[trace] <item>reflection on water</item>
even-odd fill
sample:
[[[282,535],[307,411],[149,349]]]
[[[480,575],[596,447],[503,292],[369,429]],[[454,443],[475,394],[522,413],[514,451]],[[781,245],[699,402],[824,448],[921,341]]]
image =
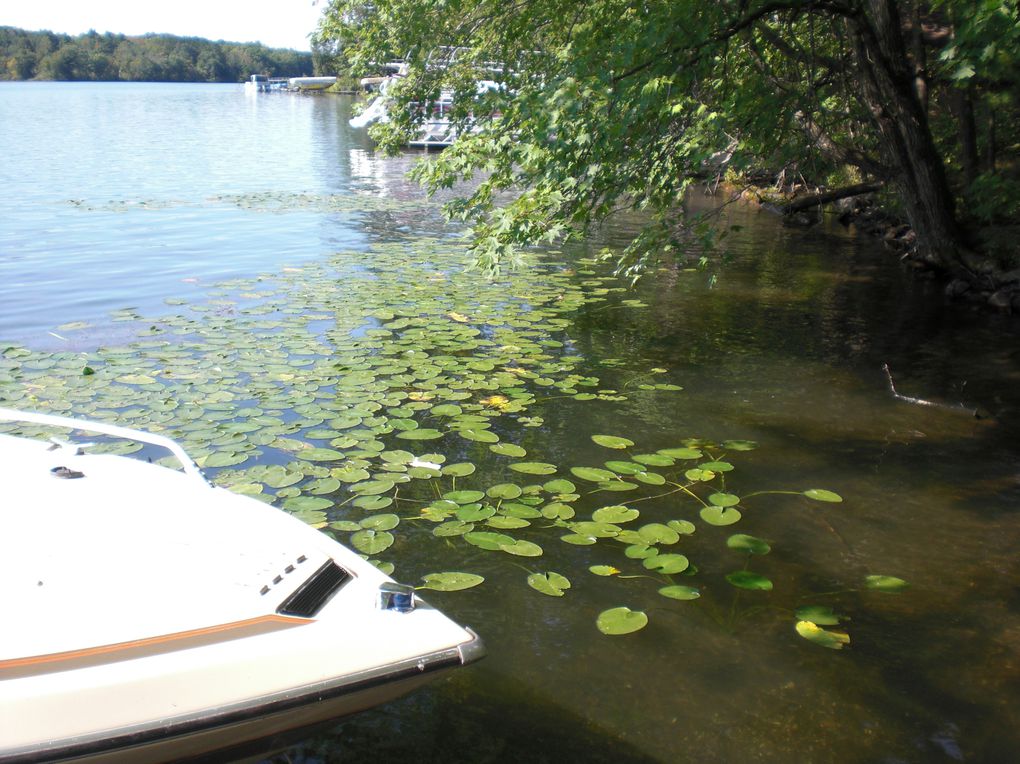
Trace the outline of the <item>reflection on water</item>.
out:
[[[730,206],[724,223],[742,227],[725,241],[729,254],[712,287],[705,273],[669,264],[635,289],[648,308],[628,311],[612,301],[585,305],[564,338],[606,388],[622,389],[633,369],[668,368],[658,380],[685,387],[679,396],[639,396],[594,406],[563,398],[532,409],[546,424],[518,435],[529,452],[562,465],[598,464],[607,456],[588,439],[593,432],[628,435],[650,451],[693,437],[755,440],[761,448],[741,455],[730,484],[734,491],[823,487],[842,493],[845,503],[825,506],[779,496],[757,501],[739,530],[768,539],[774,551],[754,566],[776,583],[773,593],[737,592],[721,578],[744,561],[720,543],[730,531],[705,527],[682,544],[704,568],[705,597],[692,603],[665,600],[650,586],[591,576],[586,567],[606,562],[601,546],[582,549],[551,543],[531,569],[557,570],[575,582],[566,597],[554,599],[528,589],[522,569],[466,545],[401,547],[399,573],[465,568],[487,576],[483,587],[454,594],[431,593],[429,600],[482,633],[491,651],[486,661],[405,699],[346,721],[273,759],[280,762],[372,761],[873,762],[1007,761],[1015,757],[1020,719],[1020,616],[1017,509],[1020,504],[1020,361],[1017,319],[944,306],[937,287],[903,272],[882,250],[835,227],[804,232],[782,228],[769,214]],[[0,87],[0,138],[9,149],[0,180],[11,191],[9,215],[0,229],[0,337],[36,345],[57,342],[47,330],[97,345],[115,334],[109,311],[132,305],[142,317],[158,316],[174,301],[223,278],[281,271],[284,265],[442,232],[455,236],[403,175],[413,156],[381,161],[347,124],[348,100],[278,95],[247,99],[238,88],[215,86],[7,84]],[[836,653],[808,644],[794,633],[792,610],[819,598],[851,616],[851,647]],[[649,611],[650,627],[626,638],[603,637],[593,628],[597,612],[622,603]],[[898,575],[912,584],[901,596],[863,590],[865,574]],[[947,406],[918,406],[891,397],[882,364],[888,364],[899,392]],[[630,230],[622,223],[590,246],[620,246]],[[503,465],[478,459],[479,473],[498,478]],[[95,324],[84,334],[57,328],[81,319]],[[641,511],[669,517],[669,498]],[[977,410],[978,418],[949,408],[957,403]]]

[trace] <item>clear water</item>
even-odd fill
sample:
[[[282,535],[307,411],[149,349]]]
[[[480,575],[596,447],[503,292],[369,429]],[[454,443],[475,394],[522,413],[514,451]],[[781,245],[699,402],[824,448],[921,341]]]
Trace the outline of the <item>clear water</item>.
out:
[[[667,267],[636,289],[649,308],[634,312],[585,307],[570,330],[572,343],[609,388],[623,383],[599,362],[609,358],[670,369],[666,380],[686,388],[678,395],[590,408],[562,400],[533,411],[546,421],[528,436],[562,464],[594,464],[606,457],[587,439],[590,432],[620,433],[659,448],[689,437],[755,439],[761,448],[740,457],[741,479],[758,489],[826,487],[847,498],[838,506],[776,499],[741,525],[741,531],[768,538],[775,551],[755,565],[777,583],[773,597],[734,592],[715,582],[698,602],[675,603],[619,580],[592,580],[576,550],[551,550],[540,566],[568,574],[576,588],[560,600],[540,596],[523,585],[523,573],[501,559],[432,548],[406,551],[399,568],[432,570],[467,565],[488,577],[483,588],[429,599],[485,636],[491,655],[483,662],[396,703],[357,716],[278,755],[273,761],[954,762],[1015,760],[1020,726],[1020,524],[1020,327],[1016,319],[943,304],[937,287],[900,271],[894,257],[834,226],[808,232],[785,230],[768,214],[730,206],[727,223],[739,226],[713,289],[703,273]],[[0,339],[42,348],[77,349],[115,341],[123,331],[110,312],[129,307],[143,317],[163,314],[179,298],[196,301],[221,280],[272,272],[341,251],[447,232],[431,206],[386,205],[420,198],[402,175],[415,156],[377,159],[363,135],[348,130],[349,101],[335,97],[248,96],[232,85],[0,84],[0,184],[8,207],[0,229]],[[839,596],[840,609],[851,614],[852,647],[836,653],[807,644],[794,633],[789,612],[801,593],[854,587],[871,572],[901,576],[912,586],[898,597],[862,591]],[[622,603],[649,610],[651,625],[629,638],[605,638],[592,627],[598,611]],[[373,199],[380,203],[274,212],[252,203],[258,196]],[[581,250],[619,245],[629,233],[625,221]],[[914,405],[892,397],[882,365],[888,364],[900,393],[947,405]],[[949,408],[958,403],[978,411],[978,417]]]

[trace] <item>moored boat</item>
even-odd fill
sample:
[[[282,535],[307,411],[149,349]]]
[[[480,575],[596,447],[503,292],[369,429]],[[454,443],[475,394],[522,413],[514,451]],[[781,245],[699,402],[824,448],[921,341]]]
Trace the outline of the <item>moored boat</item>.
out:
[[[89,761],[141,763],[246,754],[278,747],[293,733],[393,699],[454,668],[475,661],[485,653],[479,639],[346,548],[297,519],[266,504],[211,486],[178,443],[160,436],[99,423],[0,409],[0,420],[96,433],[169,449],[184,468],[180,471],[122,456],[91,453],[81,444],[0,435],[0,462],[6,493],[0,508],[0,561],[8,619],[0,640],[0,762]]]

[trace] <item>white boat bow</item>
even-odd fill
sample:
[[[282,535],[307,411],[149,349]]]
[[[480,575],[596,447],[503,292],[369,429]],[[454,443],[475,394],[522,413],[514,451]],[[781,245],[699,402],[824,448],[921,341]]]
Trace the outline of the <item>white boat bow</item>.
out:
[[[181,461],[184,472],[120,456],[91,454],[77,445],[0,435],[0,460],[6,495],[0,509],[0,558],[8,621],[0,636],[0,763],[80,760],[136,763],[177,760],[227,751],[255,750],[289,731],[305,729],[400,696],[442,672],[477,660],[485,653],[480,640],[331,538],[265,503],[211,486],[180,446],[168,438],[110,425],[0,409],[0,419],[99,433],[166,447]]]

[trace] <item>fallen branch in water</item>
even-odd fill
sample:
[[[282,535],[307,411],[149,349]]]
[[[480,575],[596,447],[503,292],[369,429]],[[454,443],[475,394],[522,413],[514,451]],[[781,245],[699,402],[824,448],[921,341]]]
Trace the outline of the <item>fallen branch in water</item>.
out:
[[[882,368],[886,375],[890,391],[894,398],[908,403],[951,411],[958,413],[964,413],[979,419],[980,417],[977,410],[967,407],[962,404],[951,405],[903,395],[896,391],[891,373],[888,364],[883,364]]]

